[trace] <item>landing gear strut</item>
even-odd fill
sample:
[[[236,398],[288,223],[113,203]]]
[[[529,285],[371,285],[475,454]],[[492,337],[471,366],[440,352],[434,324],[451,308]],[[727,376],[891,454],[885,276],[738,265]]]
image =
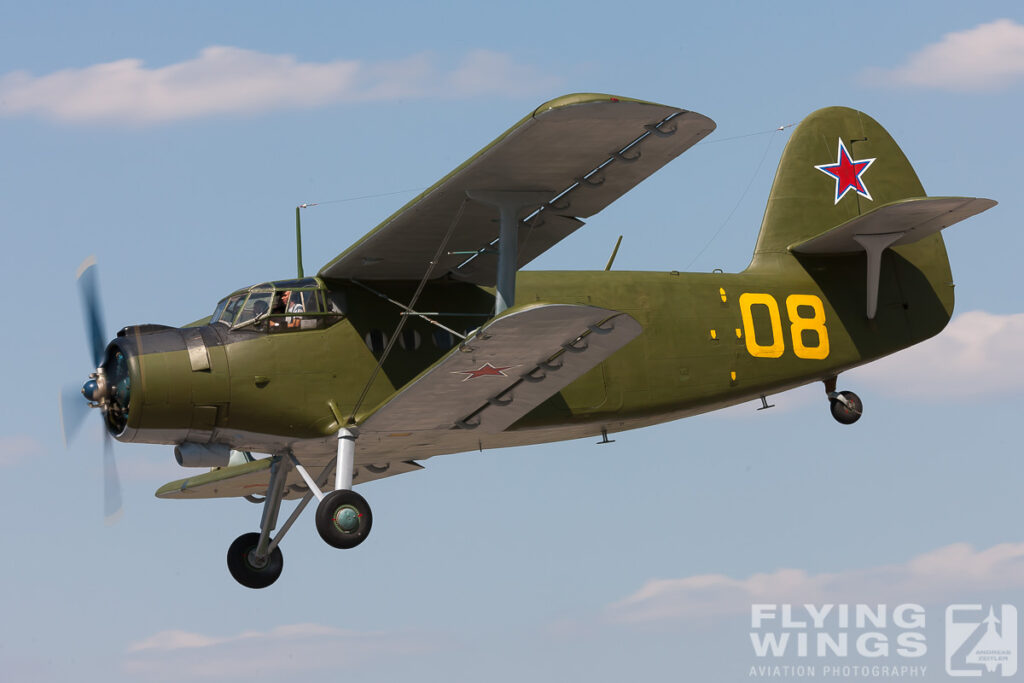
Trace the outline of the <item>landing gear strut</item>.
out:
[[[264,588],[275,582],[280,575],[283,568],[283,555],[277,544],[290,522],[275,539],[271,540],[270,533],[276,526],[290,462],[286,457],[275,456],[271,464],[271,474],[260,525],[260,532],[243,534],[234,541],[228,551],[227,562],[230,573],[241,584],[250,588]]]
[[[362,543],[369,534],[372,524],[372,512],[366,500],[352,489],[354,465],[355,435],[347,429],[341,429],[338,434],[338,451],[335,475],[335,491],[323,497],[318,506],[315,519],[318,532],[323,540],[333,547],[343,549],[352,548]]]
[[[824,381],[827,395],[830,402],[831,413],[835,420],[842,424],[852,424],[861,418],[863,411],[863,404],[858,395],[851,391],[836,391],[836,377],[832,377]]]
[[[275,582],[283,569],[283,556],[278,544],[314,496],[319,500],[316,516],[317,529],[324,541],[335,548],[352,548],[362,543],[369,534],[372,524],[372,513],[366,500],[353,490],[355,434],[346,428],[338,432],[338,453],[336,462],[325,466],[315,481],[294,455],[287,453],[273,456],[270,471],[270,476],[259,533],[245,533],[233,542],[228,552],[227,562],[231,575],[242,585],[251,588],[264,588]],[[271,537],[271,532],[275,529],[289,471],[293,466],[308,486],[308,491],[275,536]],[[321,490],[333,470],[335,477],[334,491],[326,495]]]

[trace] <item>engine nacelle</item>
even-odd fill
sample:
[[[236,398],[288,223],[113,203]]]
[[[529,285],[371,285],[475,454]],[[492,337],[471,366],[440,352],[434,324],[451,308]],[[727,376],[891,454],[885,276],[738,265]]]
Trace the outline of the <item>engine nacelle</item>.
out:
[[[201,444],[190,442],[184,442],[174,448],[174,452],[177,463],[184,467],[226,467],[232,464],[239,464],[248,460],[245,453],[240,451],[235,451],[225,444]]]

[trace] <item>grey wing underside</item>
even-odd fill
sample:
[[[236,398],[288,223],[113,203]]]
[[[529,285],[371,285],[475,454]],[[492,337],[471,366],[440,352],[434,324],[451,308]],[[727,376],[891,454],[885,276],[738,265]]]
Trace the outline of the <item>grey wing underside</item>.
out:
[[[579,220],[595,214],[714,130],[715,122],[701,114],[663,105],[607,95],[585,94],[565,96],[544,104],[451,173],[401,209],[320,270],[321,277],[363,280],[420,280],[453,224],[452,235],[430,276],[449,277],[486,286],[494,285],[498,260],[493,248],[498,236],[497,211],[490,205],[468,199],[467,193],[506,192],[536,192],[538,199],[521,209],[517,267],[521,268],[584,224]]]

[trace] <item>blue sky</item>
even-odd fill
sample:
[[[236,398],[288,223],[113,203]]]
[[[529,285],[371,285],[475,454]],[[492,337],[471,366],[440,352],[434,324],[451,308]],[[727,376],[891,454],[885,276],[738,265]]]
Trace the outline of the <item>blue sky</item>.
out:
[[[919,602],[928,608],[928,668],[940,678],[943,605],[961,600],[1024,604],[1019,408],[1024,322],[1018,259],[1024,248],[1017,136],[1024,97],[1024,21],[1018,3],[710,3],[657,6],[591,3],[392,3],[354,7],[336,3],[20,3],[5,7],[0,31],[0,207],[4,228],[3,270],[20,304],[3,337],[8,395],[0,420],[0,531],[8,544],[0,571],[0,667],[9,680],[278,680],[288,673],[358,676],[362,680],[738,680],[754,661],[748,635],[751,602]],[[747,264],[786,132],[767,132],[834,103],[864,109],[894,134],[932,195],[991,196],[1000,206],[945,233],[957,286],[957,317],[938,339],[840,378],[866,401],[866,417],[853,428],[833,423],[817,386],[774,397],[775,409],[757,413],[751,405],[617,436],[615,445],[598,447],[587,441],[434,458],[424,471],[361,486],[375,512],[374,538],[353,552],[325,547],[305,515],[283,543],[286,571],[275,586],[259,593],[237,587],[223,566],[227,544],[258,524],[259,508],[241,501],[162,502],[151,495],[160,484],[183,475],[168,447],[118,446],[126,514],[113,528],[101,524],[100,432],[94,423],[65,451],[57,426],[57,392],[90,371],[73,275],[82,258],[97,255],[109,331],[138,322],[184,323],[210,313],[218,298],[240,286],[294,274],[293,210],[297,204],[389,195],[317,206],[304,213],[305,268],[313,271],[541,102],[578,91],[610,92],[694,109],[718,121],[717,131],[530,266],[539,269],[601,269],[618,235],[625,234],[617,269],[740,270]]]

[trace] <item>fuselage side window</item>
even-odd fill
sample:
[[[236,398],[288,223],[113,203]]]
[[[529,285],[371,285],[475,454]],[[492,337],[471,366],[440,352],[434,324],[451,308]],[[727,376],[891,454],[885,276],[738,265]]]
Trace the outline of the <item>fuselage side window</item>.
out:
[[[347,312],[347,302],[344,290],[335,290],[326,292],[326,312],[343,315]]]

